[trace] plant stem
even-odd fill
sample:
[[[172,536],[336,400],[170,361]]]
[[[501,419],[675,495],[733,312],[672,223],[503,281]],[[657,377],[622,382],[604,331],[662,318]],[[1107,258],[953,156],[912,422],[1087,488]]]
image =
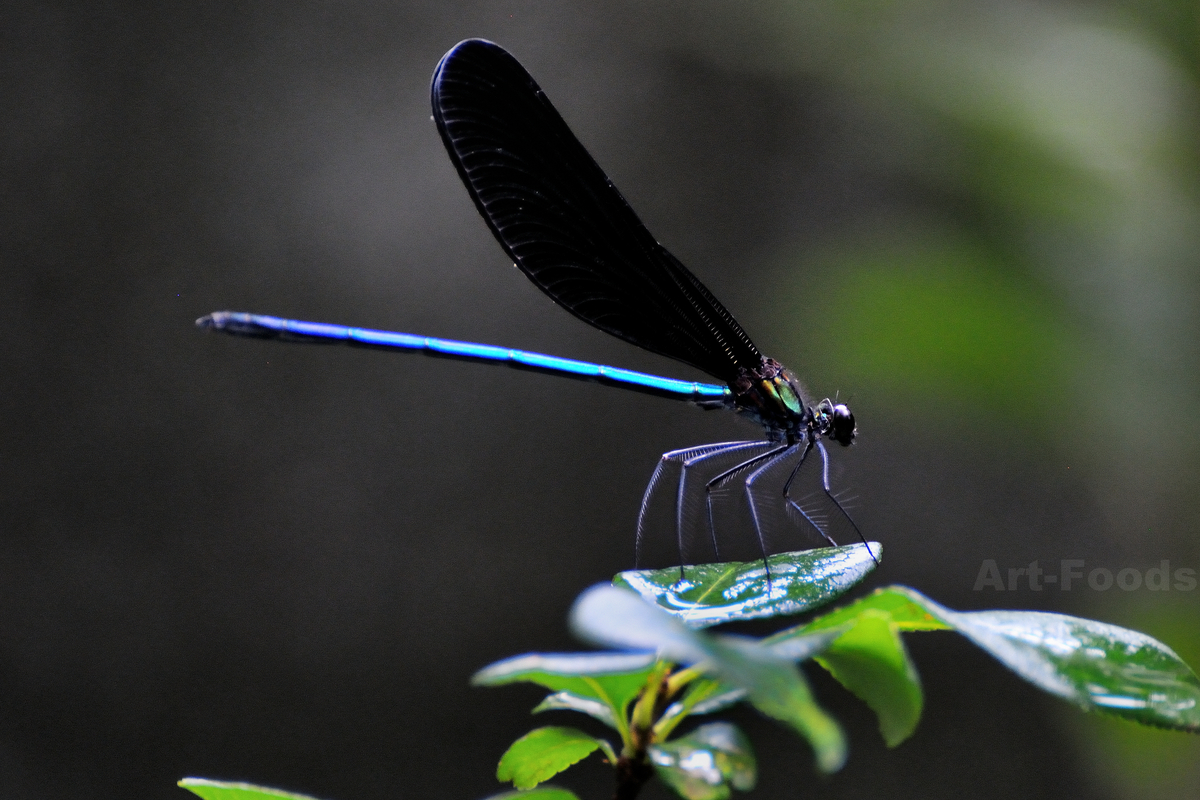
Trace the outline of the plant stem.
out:
[[[655,740],[654,726],[673,693],[669,687],[669,676],[673,665],[661,661],[648,678],[647,683],[630,714],[629,739],[615,765],[616,787],[613,800],[634,800],[645,783],[653,777],[654,771],[648,756],[648,748]]]
[[[646,749],[641,747],[631,756],[622,756],[618,759],[615,770],[616,776],[616,786],[613,800],[634,800],[644,785],[653,775],[653,769],[648,761]]]

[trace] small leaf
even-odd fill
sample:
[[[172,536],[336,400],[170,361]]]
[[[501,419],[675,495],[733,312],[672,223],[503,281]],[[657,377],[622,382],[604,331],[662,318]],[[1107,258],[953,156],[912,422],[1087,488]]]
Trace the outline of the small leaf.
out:
[[[613,710],[608,704],[595,699],[579,696],[570,692],[562,691],[548,696],[531,712],[535,714],[552,710],[571,710],[586,714],[619,731],[621,729],[614,715]]]
[[[664,711],[661,719],[669,719],[675,716],[685,714],[708,714],[728,707],[747,697],[747,691],[743,688],[731,686],[711,678],[700,678],[691,683],[681,699],[675,702]]]
[[[553,786],[540,786],[530,790],[521,790],[505,792],[488,797],[486,800],[578,800],[577,796],[569,790]]]
[[[313,800],[312,797],[245,783],[216,781],[202,778],[189,777],[179,781],[178,785],[192,792],[205,800]]]
[[[715,686],[710,693],[696,701],[690,708],[690,713],[700,715],[714,713],[724,709],[747,697],[747,690],[740,688],[733,688],[717,681],[708,681]]]
[[[923,704],[923,695],[916,671],[896,630],[886,613],[875,610],[865,610],[850,626],[816,661],[826,669],[844,686],[867,704],[877,714],[883,738],[889,747],[895,747],[911,735],[919,721]]]
[[[680,620],[661,609],[647,603],[631,592],[611,586],[596,586],[581,595],[571,612],[571,625],[576,634],[597,644],[634,649],[653,649],[666,661],[688,665],[735,688],[745,689],[752,704],[763,713],[789,725],[808,740],[816,752],[818,767],[827,772],[840,768],[845,758],[845,743],[839,726],[815,704],[804,679],[794,664],[753,640],[742,637],[709,635],[689,628]]]
[[[756,763],[749,741],[735,725],[721,722],[702,726],[684,737],[649,747],[650,759],[658,776],[686,800],[724,800],[730,796],[730,786],[741,791],[749,791],[756,784]]]
[[[500,760],[497,771],[497,779],[503,782],[510,780],[517,789],[530,789],[576,763],[600,747],[596,739],[576,729],[567,727],[544,727],[532,731],[514,742]]]
[[[768,558],[769,571],[761,560],[750,562],[731,562],[686,566],[681,580],[679,568],[621,572],[614,579],[614,585],[632,589],[650,601],[682,619],[689,627],[700,628],[731,621],[800,613],[827,603],[860,582],[876,565],[882,551],[881,544],[873,542],[868,546],[862,544],[778,554]]]

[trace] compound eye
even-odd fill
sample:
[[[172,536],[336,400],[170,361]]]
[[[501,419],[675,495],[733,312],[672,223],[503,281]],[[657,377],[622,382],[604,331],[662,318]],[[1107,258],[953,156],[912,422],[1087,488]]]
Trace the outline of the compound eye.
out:
[[[854,438],[856,431],[854,417],[846,405],[840,404],[833,407],[832,412],[832,422],[830,434],[830,438],[844,446],[850,445]]]

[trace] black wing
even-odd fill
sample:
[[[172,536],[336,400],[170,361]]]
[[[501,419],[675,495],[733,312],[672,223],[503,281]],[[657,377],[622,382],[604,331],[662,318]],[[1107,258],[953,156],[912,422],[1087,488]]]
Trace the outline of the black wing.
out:
[[[737,376],[738,367],[758,368],[763,357],[733,317],[691,272],[655,240],[610,180],[581,145],[533,79],[510,53],[489,41],[474,39],[459,43],[443,57],[432,78],[433,115],[450,156],[481,214],[516,265],[544,292],[583,321],[645,349],[689,363],[729,383]]]

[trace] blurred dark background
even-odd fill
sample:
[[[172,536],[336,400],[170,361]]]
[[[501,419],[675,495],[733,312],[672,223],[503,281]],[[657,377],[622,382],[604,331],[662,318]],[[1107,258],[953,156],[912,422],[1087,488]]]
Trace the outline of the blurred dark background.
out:
[[[632,565],[634,519],[646,478],[663,450],[755,434],[732,415],[507,369],[336,348],[296,347],[200,334],[194,318],[227,307],[495,343],[684,377],[704,378],[590,329],[556,307],[509,265],[458,181],[430,119],[427,82],[440,55],[463,37],[493,38],[521,59],[657,236],[710,286],[766,351],[798,371],[815,391],[851,402],[859,422],[858,444],[835,455],[859,523],[887,552],[869,586],[905,582],[956,608],[1038,608],[1099,618],[1151,632],[1200,665],[1200,591],[973,590],[982,563],[1056,570],[1061,558],[1107,568],[1200,567],[1196,535],[1200,337],[1200,161],[1197,150],[1200,14],[1191,0],[1143,2],[719,3],[119,3],[103,2],[8,4],[0,14],[0,309],[3,427],[0,439],[0,792],[4,798],[181,798],[182,775],[253,781],[336,800],[429,796],[478,798],[499,790],[493,767],[507,743],[534,725],[535,688],[470,689],[469,675],[493,660],[531,650],[575,649],[563,622],[577,592]],[[927,712],[912,740],[888,752],[864,706],[812,669],[818,698],[847,725],[852,753],[844,772],[818,780],[806,745],[779,726],[740,712],[761,759],[760,797],[1192,798],[1200,792],[1199,740],[1092,717],[1034,691],[952,634],[908,637],[927,690]],[[609,776],[597,761],[563,778],[585,797],[608,796]]]

